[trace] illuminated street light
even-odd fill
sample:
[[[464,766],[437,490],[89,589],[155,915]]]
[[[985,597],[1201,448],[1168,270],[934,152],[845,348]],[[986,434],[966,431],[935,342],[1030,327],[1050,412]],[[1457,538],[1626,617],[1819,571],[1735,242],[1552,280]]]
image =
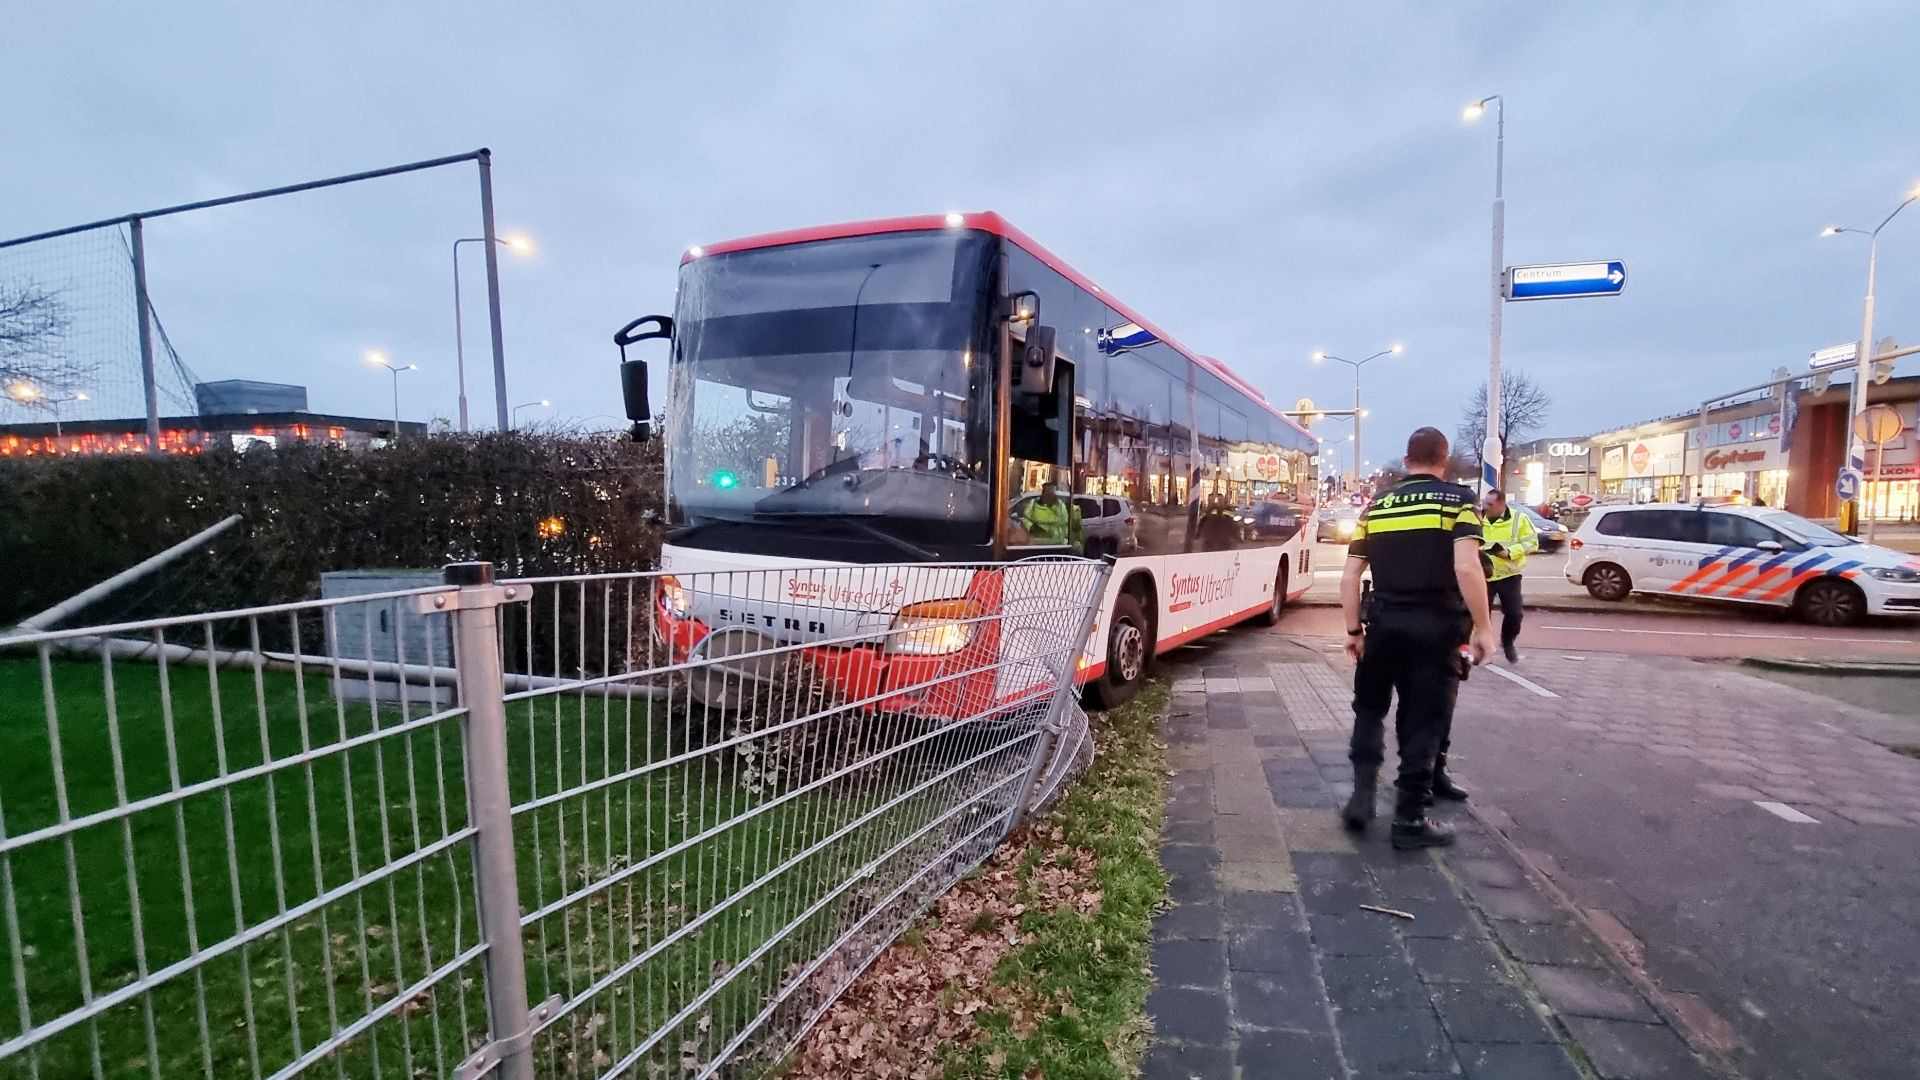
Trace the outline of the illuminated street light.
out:
[[[520,404],[513,407],[512,413],[514,426],[518,427],[518,412],[522,409],[539,406],[543,407],[551,405],[550,400],[546,399],[542,399],[538,401]]]
[[[1359,361],[1352,361],[1317,350],[1310,356],[1316,364],[1328,359],[1348,364],[1353,367],[1355,380],[1354,399],[1354,433],[1351,437],[1355,444],[1355,456],[1358,461],[1360,424],[1361,418],[1368,414],[1361,408],[1360,383],[1360,368],[1367,363],[1384,356],[1397,355],[1403,351],[1402,344],[1395,344],[1386,349],[1375,353]]]
[[[1463,111],[1463,121],[1473,122],[1484,114],[1489,104],[1496,104],[1496,174],[1495,193],[1492,209],[1492,254],[1489,365],[1486,424],[1486,440],[1481,449],[1483,486],[1490,488],[1497,484],[1504,454],[1499,438],[1500,427],[1501,337],[1504,300],[1502,282],[1504,267],[1504,98],[1496,93],[1471,104]]]
[[[403,367],[392,364],[382,352],[370,351],[367,355],[368,361],[385,368],[391,373],[393,381],[393,391],[394,423],[393,441],[396,446],[400,440],[400,414],[398,398],[398,376],[401,372],[417,370],[418,364],[408,364]]]

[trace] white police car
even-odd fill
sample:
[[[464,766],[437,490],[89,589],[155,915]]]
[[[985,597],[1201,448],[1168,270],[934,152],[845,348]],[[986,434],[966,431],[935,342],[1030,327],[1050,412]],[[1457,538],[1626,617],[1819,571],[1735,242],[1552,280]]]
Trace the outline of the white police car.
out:
[[[1744,506],[1647,505],[1595,507],[1571,540],[1565,576],[1598,599],[1618,602],[1631,592],[1706,598],[1791,608],[1804,621],[1825,626],[1850,625],[1866,615],[1920,614],[1920,557],[1865,544],[1783,510]]]

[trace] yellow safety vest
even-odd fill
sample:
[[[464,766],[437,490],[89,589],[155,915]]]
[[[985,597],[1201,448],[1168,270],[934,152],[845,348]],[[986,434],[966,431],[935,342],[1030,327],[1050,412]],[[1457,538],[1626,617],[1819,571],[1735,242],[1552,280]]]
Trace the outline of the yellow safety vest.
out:
[[[1082,514],[1070,499],[1061,498],[1052,507],[1037,499],[1028,504],[1024,511],[1025,522],[1032,539],[1037,542],[1047,542],[1072,545],[1077,552],[1081,548]]]
[[[1525,563],[1527,554],[1539,550],[1536,530],[1529,516],[1510,507],[1501,518],[1485,520],[1482,529],[1482,550],[1487,551],[1492,567],[1488,580],[1500,580],[1520,574]],[[1489,549],[1496,544],[1504,546],[1505,556],[1492,555]]]

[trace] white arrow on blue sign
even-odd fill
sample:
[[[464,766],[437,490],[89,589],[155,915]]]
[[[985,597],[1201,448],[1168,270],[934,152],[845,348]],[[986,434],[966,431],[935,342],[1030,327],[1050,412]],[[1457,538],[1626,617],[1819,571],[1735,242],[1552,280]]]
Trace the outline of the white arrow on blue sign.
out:
[[[1613,261],[1516,266],[1508,268],[1504,276],[1504,294],[1507,300],[1530,300],[1590,296],[1616,296],[1623,290],[1626,279],[1626,269],[1622,261]]]
[[[1858,497],[1863,478],[1861,473],[1849,468],[1839,470],[1835,485],[1836,494],[1843,500],[1851,501]]]

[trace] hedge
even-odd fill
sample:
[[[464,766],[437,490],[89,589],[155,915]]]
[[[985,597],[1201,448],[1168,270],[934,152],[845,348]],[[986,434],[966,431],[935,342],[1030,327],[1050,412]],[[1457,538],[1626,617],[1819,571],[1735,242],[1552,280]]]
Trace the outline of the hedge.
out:
[[[0,627],[31,615],[237,512],[243,520],[195,557],[82,613],[80,621],[217,610],[317,597],[322,570],[438,567],[450,561],[492,560],[500,577],[583,573],[650,568],[658,552],[662,468],[659,446],[600,436],[508,433],[426,436],[370,453],[309,444],[192,455],[0,458],[0,560],[9,586],[0,592]]]

